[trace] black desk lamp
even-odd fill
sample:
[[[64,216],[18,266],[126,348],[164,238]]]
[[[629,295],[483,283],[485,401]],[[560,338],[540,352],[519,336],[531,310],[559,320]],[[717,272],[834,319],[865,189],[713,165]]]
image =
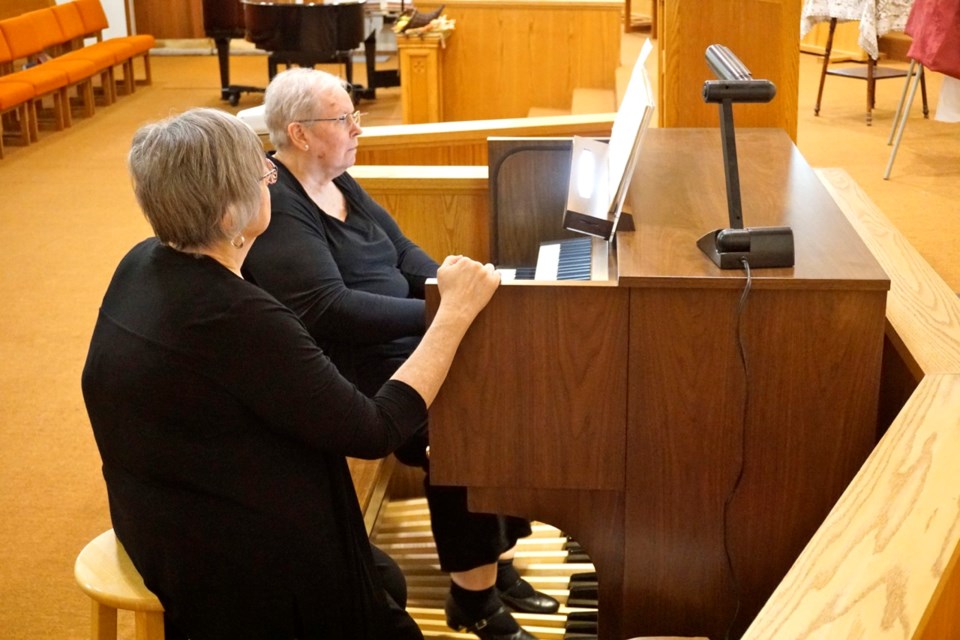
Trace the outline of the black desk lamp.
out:
[[[743,63],[726,46],[714,44],[706,48],[706,61],[719,80],[705,81],[703,89],[704,102],[720,104],[720,123],[730,227],[709,232],[698,240],[698,247],[721,269],[743,268],[742,259],[746,258],[752,268],[792,267],[794,263],[794,247],[792,230],[788,227],[762,227],[744,228],[743,222],[732,106],[733,102],[752,103],[767,103],[776,95],[776,88],[770,81],[754,79]]]

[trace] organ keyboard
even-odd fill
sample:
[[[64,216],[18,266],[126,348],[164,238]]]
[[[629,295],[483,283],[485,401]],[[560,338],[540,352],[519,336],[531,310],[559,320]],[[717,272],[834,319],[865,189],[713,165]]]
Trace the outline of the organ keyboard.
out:
[[[609,277],[610,271],[609,267],[610,247],[608,243],[600,239],[583,236],[541,243],[538,250],[536,265],[532,267],[500,268],[501,277],[505,280],[569,281],[606,281]]]

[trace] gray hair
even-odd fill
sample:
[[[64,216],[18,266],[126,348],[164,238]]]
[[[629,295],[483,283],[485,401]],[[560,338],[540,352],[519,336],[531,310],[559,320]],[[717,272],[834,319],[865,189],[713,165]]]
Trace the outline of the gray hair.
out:
[[[258,138],[251,128],[234,116],[214,109],[198,108],[142,127],[135,133],[128,157],[128,163],[138,203],[159,239],[178,248],[205,247],[224,239],[231,240],[258,215],[261,201],[260,178],[264,171],[263,150]],[[221,221],[229,210],[233,228],[224,229]]]
[[[264,99],[265,121],[271,142],[276,149],[283,149],[290,144],[287,128],[289,124],[298,120],[317,117],[316,110],[317,97],[332,97],[336,91],[345,91],[346,87],[343,81],[335,75],[319,70],[307,68],[291,68],[276,75],[266,88]]]

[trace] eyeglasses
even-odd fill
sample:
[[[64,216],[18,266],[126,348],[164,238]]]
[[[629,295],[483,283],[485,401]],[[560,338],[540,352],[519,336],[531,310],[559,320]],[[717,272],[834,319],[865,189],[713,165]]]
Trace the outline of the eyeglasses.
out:
[[[354,124],[360,127],[361,119],[367,113],[361,113],[360,111],[356,111],[351,114],[343,114],[339,116],[330,118],[320,118],[304,119],[296,121],[302,124],[316,122],[334,121],[338,122],[341,126],[348,127]]]
[[[271,185],[276,183],[278,176],[278,168],[271,160],[267,158],[265,160],[269,168],[267,172],[262,176],[260,178],[261,181],[266,180],[267,185]]]

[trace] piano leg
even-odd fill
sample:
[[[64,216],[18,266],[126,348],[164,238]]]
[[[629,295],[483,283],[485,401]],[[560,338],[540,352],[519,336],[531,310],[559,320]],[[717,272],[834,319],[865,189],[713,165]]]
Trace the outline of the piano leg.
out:
[[[367,87],[355,86],[356,99],[367,99],[372,100],[376,99],[376,89],[382,87],[390,87],[399,86],[399,73],[394,69],[377,71],[376,67],[377,47],[377,38],[378,30],[374,28],[363,42],[364,46],[365,66],[367,74]]]
[[[367,87],[354,86],[355,104],[360,98],[373,100],[376,99],[376,43],[377,31],[373,30],[364,41],[364,47],[365,63],[367,79]]]
[[[261,93],[265,90],[263,88],[248,86],[236,86],[230,84],[229,55],[230,57],[230,38],[226,37],[215,37],[214,41],[217,51],[220,78],[221,92],[221,100],[228,101],[231,106],[237,106],[239,99],[241,93]]]
[[[214,38],[215,45],[217,50],[221,88],[221,100],[227,100],[230,98],[229,85],[229,58],[230,42],[229,38],[223,37]]]
[[[348,84],[355,86],[353,82],[353,69],[351,52],[340,52],[338,55],[345,68],[345,77]]]

